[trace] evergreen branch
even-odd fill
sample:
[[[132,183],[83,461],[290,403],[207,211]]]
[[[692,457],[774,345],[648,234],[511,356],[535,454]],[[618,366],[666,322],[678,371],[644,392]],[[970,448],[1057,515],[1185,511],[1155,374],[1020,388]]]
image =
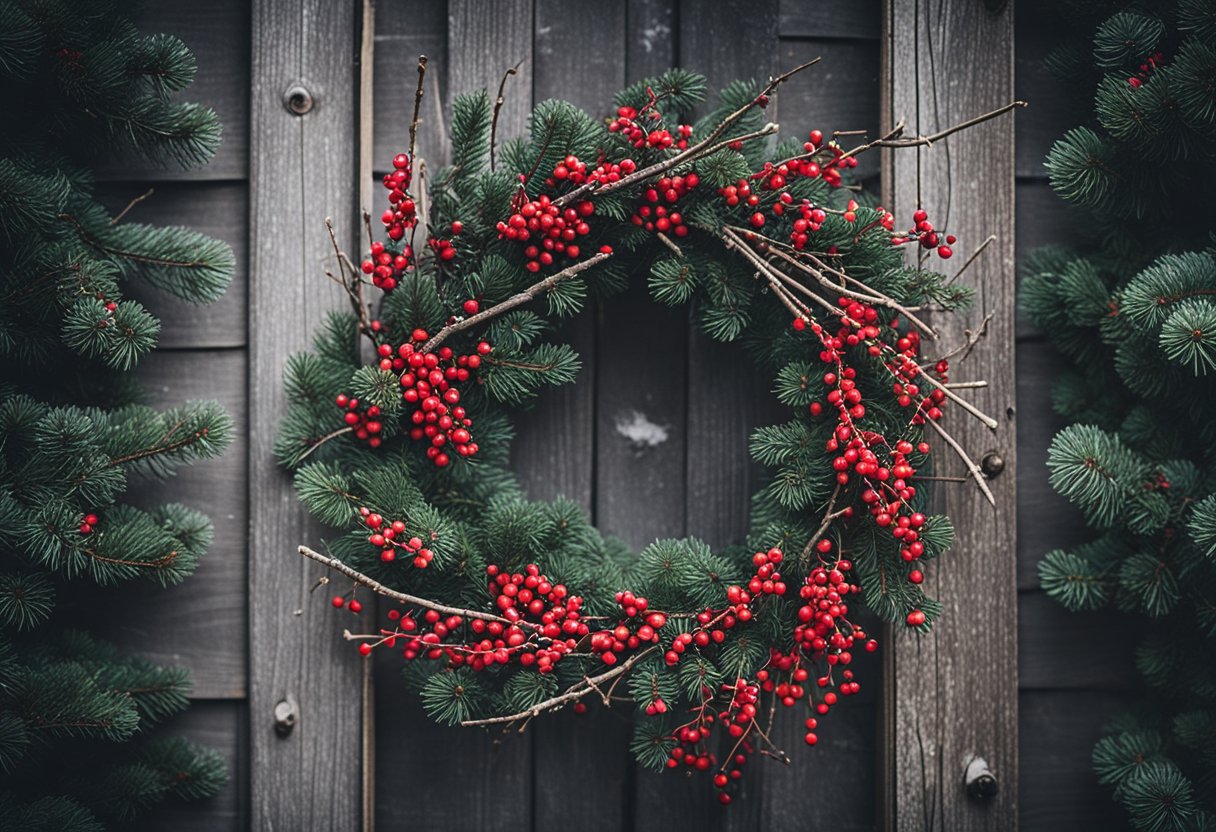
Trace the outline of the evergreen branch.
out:
[[[194,442],[207,436],[209,431],[206,427],[190,435],[166,444],[154,443],[154,445],[122,456],[112,458],[108,464],[109,467],[114,467],[176,451],[188,446]],[[179,422],[167,431],[165,436],[171,435],[182,423]]]
[[[100,555],[93,549],[83,549],[84,554],[96,561],[104,563],[137,568],[151,568],[158,569],[172,564],[179,556],[180,552],[176,550],[171,551],[167,554],[153,561],[134,561],[126,559],[108,557]]]
[[[555,285],[612,257],[612,252],[599,252],[589,258],[578,262],[538,282],[492,307],[445,326],[420,348],[423,353],[431,352],[449,336],[477,325],[533,300],[539,295],[552,289]]]
[[[67,213],[61,213],[57,217],[72,224],[82,242],[104,255],[117,257],[139,263],[164,267],[181,268],[191,269],[211,265],[207,262],[200,260],[178,260],[160,257],[154,257],[108,246],[89,232],[74,215]]]
[[[652,645],[632,656],[620,664],[596,676],[588,678],[583,682],[577,683],[565,693],[546,700],[529,709],[513,714],[460,722],[461,727],[507,723],[523,719],[530,719],[546,711],[553,710],[597,690],[599,685],[623,675],[655,651],[659,649],[659,645]]]
[[[978,465],[952,436],[934,420],[926,418],[925,423],[929,425],[940,435],[962,460],[972,478],[976,481],[981,491],[992,506],[996,507],[995,499],[986,482],[985,476]]]
[[[394,590],[385,586],[374,579],[356,570],[339,560],[316,551],[302,544],[297,550],[299,554],[338,572],[365,586],[377,594],[400,602],[433,610],[446,615],[457,615],[468,618],[474,618],[511,625],[517,623],[491,613],[459,608],[441,604],[434,601]]]
[[[721,147],[716,142],[730,126],[736,123],[757,106],[765,106],[769,96],[783,83],[793,76],[818,63],[822,58],[817,57],[771,79],[763,90],[749,102],[728,115],[713,129],[707,137],[691,147],[673,156],[623,177],[615,182],[598,187],[596,182],[587,182],[554,201],[558,207],[563,207],[593,190],[598,194],[608,193],[646,181],[670,169],[705,155]]]
[[[492,172],[495,168],[495,159],[497,124],[500,112],[505,102],[504,92],[507,79],[517,73],[523,62],[523,58],[512,67],[505,71],[500,81],[492,112],[490,131],[490,142],[489,146],[490,168]]]

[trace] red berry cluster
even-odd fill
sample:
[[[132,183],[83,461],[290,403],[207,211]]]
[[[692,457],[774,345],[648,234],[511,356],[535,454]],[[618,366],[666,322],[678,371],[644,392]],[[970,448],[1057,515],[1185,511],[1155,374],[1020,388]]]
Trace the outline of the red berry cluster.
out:
[[[393,158],[393,171],[383,177],[382,184],[389,192],[388,199],[391,207],[383,212],[381,219],[390,240],[396,242],[402,240],[406,231],[416,226],[418,221],[416,203],[408,193],[412,175],[412,164],[407,154],[402,153]],[[374,285],[387,292],[396,288],[403,273],[413,265],[413,251],[409,245],[404,246],[401,252],[390,251],[383,243],[375,242],[371,244],[371,256],[362,263],[362,271],[371,276]]]
[[[642,227],[646,230],[672,234],[678,237],[687,236],[688,229],[680,212],[676,210],[676,203],[699,185],[699,177],[694,171],[685,174],[661,178],[643,192],[642,200],[631,219],[633,225]]]
[[[658,631],[667,623],[667,614],[660,612],[647,613],[648,601],[643,597],[636,597],[631,591],[617,592],[615,598],[625,618],[611,630],[604,630],[592,634],[589,644],[591,651],[599,655],[604,664],[611,665],[616,663],[620,654],[628,650],[634,650],[643,644],[657,643],[659,639]]]
[[[1143,84],[1155,70],[1159,68],[1164,61],[1164,56],[1162,52],[1158,51],[1148,58],[1138,66],[1137,74],[1128,78],[1128,84],[1134,88],[1140,88]]]
[[[856,156],[845,156],[845,150],[835,141],[825,143],[823,133],[818,130],[812,130],[809,135],[809,140],[802,145],[806,156],[790,160],[783,165],[788,168],[784,173],[823,179],[825,183],[832,187],[840,187],[842,183],[842,170],[856,167],[858,163]],[[831,158],[823,162],[822,157],[825,151]]]
[[[799,594],[804,603],[797,611],[798,624],[794,630],[794,641],[813,662],[825,661],[829,672],[818,679],[819,687],[831,686],[831,669],[838,665],[849,665],[852,660],[851,651],[857,641],[864,641],[867,651],[877,650],[877,641],[867,641],[864,630],[848,621],[848,596],[861,594],[860,586],[850,583],[846,574],[852,567],[847,560],[838,560],[833,564],[822,563],[810,571]],[[859,692],[861,685],[851,680],[851,672],[846,681],[840,685],[841,694],[848,695]],[[821,560],[832,550],[831,541],[824,539],[818,543]],[[801,688],[788,690],[782,695],[783,701],[801,698]],[[821,716],[828,708],[821,708]]]
[[[561,209],[545,194],[534,200],[522,200],[508,220],[497,223],[499,238],[528,243],[524,249],[527,269],[534,273],[564,257],[575,261],[581,253],[575,240],[590,233],[590,227],[586,221],[594,212],[593,202],[583,200]]]
[[[936,248],[938,256],[946,260],[953,255],[952,245],[956,243],[956,237],[952,235],[942,235],[940,231],[936,230],[928,218],[927,211],[918,208],[913,215],[913,227],[908,230],[905,236],[896,236],[892,238],[893,244],[898,245],[916,241],[924,248],[929,249]]]
[[[91,534],[95,529],[99,522],[99,518],[97,514],[91,512],[85,515],[79,527],[79,532],[83,534]]]
[[[353,429],[353,434],[358,440],[367,442],[370,447],[375,448],[382,444],[383,423],[381,419],[381,409],[375,405],[360,409],[361,403],[358,399],[343,393],[336,397],[335,402],[338,407],[345,411],[344,418],[346,425]]]
[[[333,607],[337,609],[341,609],[345,607],[352,613],[357,614],[361,612],[363,607],[360,601],[356,598],[350,598],[349,601],[343,596],[339,595],[334,595],[331,601]],[[370,653],[370,645],[368,645],[368,650],[365,652],[361,649],[364,655]]]
[[[427,240],[429,246],[435,253],[438,260],[445,263],[454,259],[456,255],[456,250],[451,239],[432,237]],[[459,235],[463,229],[463,224],[459,220],[453,222],[450,228],[452,237]]]
[[[467,381],[471,371],[479,368],[484,357],[493,350],[486,341],[479,342],[473,355],[456,355],[449,347],[442,347],[436,352],[422,352],[418,347],[430,337],[425,330],[417,329],[412,334],[412,343],[400,345],[394,357],[391,345],[383,344],[379,347],[382,369],[401,373],[402,397],[407,406],[415,407],[407,416],[411,440],[428,442],[427,456],[437,467],[444,467],[451,463],[447,448],[454,448],[458,455],[468,457],[475,455],[479,450],[470,433],[472,421],[460,403],[462,394],[454,385]]]
[[[608,125],[609,132],[619,133],[635,148],[649,147],[653,149],[666,150],[673,147],[679,150],[686,150],[693,131],[691,125],[683,124],[677,126],[677,136],[673,136],[669,130],[662,128],[648,130],[641,120],[646,117],[653,121],[658,121],[662,116],[653,106],[653,92],[652,97],[652,104],[646,107],[640,112],[634,108],[626,106],[618,108],[617,118]]]
[[[361,507],[358,512],[365,527],[372,530],[367,542],[380,551],[381,562],[389,563],[395,561],[399,553],[410,559],[415,567],[420,569],[428,567],[433,558],[433,552],[427,548],[423,539],[416,534],[409,535],[406,521],[400,520],[389,521],[366,507]],[[432,543],[436,536],[432,533],[428,533]]]

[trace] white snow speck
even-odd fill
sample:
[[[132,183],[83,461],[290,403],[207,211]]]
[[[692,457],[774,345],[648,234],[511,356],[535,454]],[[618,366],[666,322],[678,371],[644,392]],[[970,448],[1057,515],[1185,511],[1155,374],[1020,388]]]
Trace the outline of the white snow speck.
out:
[[[639,449],[657,446],[668,440],[669,430],[667,426],[658,424],[648,419],[646,415],[636,410],[632,410],[618,414],[615,425],[617,432],[629,440],[634,447]]]

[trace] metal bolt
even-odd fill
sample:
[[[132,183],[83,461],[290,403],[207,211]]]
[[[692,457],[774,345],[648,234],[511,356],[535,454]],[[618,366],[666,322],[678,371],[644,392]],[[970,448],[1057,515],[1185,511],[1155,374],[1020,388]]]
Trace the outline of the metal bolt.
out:
[[[314,99],[311,93],[301,83],[292,84],[284,93],[282,99],[285,107],[288,111],[296,115],[304,115],[311,111],[314,105]]]
[[[992,478],[1000,474],[1005,469],[1005,462],[1003,458],[997,451],[993,450],[985,454],[981,461],[980,467],[982,471],[987,477]]]
[[[291,733],[298,719],[298,710],[297,705],[293,697],[289,695],[284,699],[278,702],[274,708],[275,730],[280,737],[286,737]]]
[[[967,794],[973,800],[980,802],[986,802],[991,800],[999,793],[999,783],[990,770],[986,761],[980,757],[975,757],[969,762],[965,772],[964,783]]]

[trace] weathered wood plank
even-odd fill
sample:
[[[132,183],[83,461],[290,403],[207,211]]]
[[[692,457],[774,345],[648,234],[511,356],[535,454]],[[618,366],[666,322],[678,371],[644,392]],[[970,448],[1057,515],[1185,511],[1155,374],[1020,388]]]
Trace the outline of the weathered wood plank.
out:
[[[740,540],[746,530],[749,501],[757,481],[746,450],[749,431],[765,419],[759,414],[769,381],[759,378],[738,346],[711,342],[694,323],[688,330],[687,422],[684,506],[685,533],[700,538],[717,547]],[[776,65],[777,5],[775,1],[714,3],[686,0],[678,6],[678,65],[706,74],[711,95],[724,84],[741,77],[758,77],[764,81]],[[635,830],[691,827],[708,829],[757,828],[762,807],[756,775],[749,777],[738,802],[724,814],[703,777],[683,777],[638,770],[634,814]]]
[[[628,27],[626,49],[625,53],[628,81],[632,82],[648,76],[656,75],[677,63],[675,32],[678,0],[627,0],[627,13]]]
[[[1018,401],[1020,416],[1017,427],[1017,440],[1020,464],[1017,475],[1018,589],[1038,588],[1037,564],[1049,550],[1059,548],[1067,549],[1092,538],[1079,510],[1054,491],[1048,483],[1047,450],[1053,436],[1067,422],[1052,411],[1050,398],[1053,375],[1061,358],[1050,345],[1041,341],[1020,341],[1016,347]]]
[[[228,768],[229,781],[226,787],[213,798],[202,801],[183,802],[170,800],[128,828],[136,832],[171,829],[177,832],[238,832],[249,828],[249,772],[247,715],[244,701],[195,701],[189,710],[168,720],[156,729],[153,738],[180,736],[217,750],[222,754]]]
[[[877,135],[880,112],[879,99],[881,63],[879,42],[875,40],[855,41],[831,41],[816,37],[812,40],[780,41],[777,70],[791,68],[815,57],[823,57],[819,65],[790,79],[778,92],[770,112],[781,125],[781,137],[805,141],[810,130],[819,129],[829,136],[834,130],[866,130],[870,138]],[[876,177],[880,171],[878,154],[863,154],[853,174],[864,180]],[[846,148],[865,140],[864,136],[842,139]]]
[[[1018,597],[1019,687],[1022,691],[1038,689],[1096,689],[1125,690],[1134,685],[1138,676],[1134,664],[1134,657],[1126,638],[1120,637],[1126,630],[1126,616],[1114,610],[1082,613],[1072,613],[1038,589],[1020,592]]]
[[[545,393],[537,409],[520,417],[520,437],[514,456],[517,471],[525,477],[530,494],[552,493],[556,486],[575,489],[567,495],[585,502],[602,531],[621,532],[625,524],[608,509],[614,497],[629,488],[629,477],[619,469],[605,469],[603,415],[609,408],[602,396],[606,388],[619,396],[628,386],[605,387],[605,373],[619,380],[622,360],[616,351],[640,325],[620,319],[627,305],[617,298],[603,305],[596,304],[560,328],[557,337],[570,343],[582,356],[584,366],[577,383]],[[566,712],[537,721],[533,729],[533,829],[560,828],[570,821],[570,794],[580,794],[580,829],[613,831],[621,827],[628,797],[630,724],[628,708],[618,716],[596,708],[590,718]],[[535,11],[533,95],[536,102],[551,98],[567,99],[597,118],[610,113],[613,95],[626,83],[626,65],[619,59],[626,45],[626,10],[624,4],[536,0]],[[581,47],[588,30],[596,31],[596,49],[590,50]],[[542,449],[555,438],[561,444],[547,453]],[[555,472],[559,483],[545,483]]]
[[[800,37],[878,40],[881,34],[882,6],[881,0],[830,0],[826,2],[809,2],[805,0],[780,0],[779,32],[782,39]]]
[[[932,576],[931,592],[945,604],[942,618],[929,636],[918,636],[901,627],[890,649],[893,673],[888,679],[888,747],[895,749],[887,764],[887,826],[896,830],[947,830],[1010,829],[1015,823],[1017,807],[1017,669],[1015,559],[1014,315],[1013,243],[1014,205],[1013,120],[1006,117],[935,144],[932,148],[893,154],[888,194],[897,217],[908,217],[920,201],[964,241],[979,241],[992,232],[999,238],[963,278],[977,287],[976,309],[994,314],[987,340],[968,358],[967,377],[988,379],[989,386],[971,399],[1001,422],[995,434],[952,407],[946,427],[977,456],[996,448],[1007,462],[1004,473],[992,483],[998,508],[990,507],[976,488],[953,488],[942,494],[945,511],[958,520],[958,539],[945,567]],[[891,38],[887,63],[892,84],[888,125],[906,114],[910,133],[930,134],[1012,100],[1013,43],[1012,8],[947,0],[915,4],[890,1],[886,7]],[[1000,782],[1000,794],[984,804],[969,800],[962,785],[965,766],[975,755],[985,759]],[[944,345],[961,342],[966,319],[941,321]],[[949,454],[942,442],[932,442],[939,453]],[[931,681],[926,678],[926,667],[934,668]]]
[[[448,61],[448,0],[380,0],[376,5],[376,44],[374,64],[374,103],[375,113],[373,166],[379,174],[386,172],[392,157],[408,148],[408,132],[413,113],[419,54],[428,56],[428,70],[415,151],[433,168],[448,162],[449,146],[444,111],[449,78]]]
[[[183,100],[200,103],[215,109],[222,123],[223,139],[215,156],[206,167],[185,170],[175,166],[162,168],[131,154],[123,154],[98,169],[98,179],[147,180],[214,180],[245,179],[248,173],[249,125],[250,0],[201,3],[184,0],[162,0],[162,2],[145,4],[139,18],[140,30],[146,33],[167,33],[179,37],[195,54],[198,70],[195,80],[179,97]]]
[[[1017,176],[1045,179],[1044,159],[1051,146],[1064,132],[1086,120],[1083,115],[1092,110],[1093,102],[1079,84],[1062,82],[1045,69],[1043,61],[1052,50],[1068,41],[1069,33],[1054,25],[1043,25],[1057,14],[1057,5],[1050,0],[1031,0],[1018,4],[1015,27],[1015,39],[1017,48],[1015,76],[1016,98],[1030,102],[1030,107],[1018,119],[1016,128],[1017,142]]]
[[[1057,197],[1045,179],[1020,179],[1016,185],[1017,205],[1016,211],[1017,223],[1016,242],[1019,262],[1039,246],[1052,245],[1075,247],[1079,240],[1081,219],[1076,210],[1063,200]],[[1020,339],[1041,337],[1037,329],[1020,310],[1017,317],[1017,334]]]
[[[532,58],[533,30],[533,0],[449,0],[448,48],[449,60],[449,102],[446,111],[450,113],[450,100],[463,93],[486,87],[493,99],[504,72],[522,60],[518,72],[507,81],[506,101],[498,119],[498,142],[526,134],[531,105],[534,65]]]
[[[159,183],[109,182],[99,189],[99,200],[114,213],[121,211],[132,200],[152,188],[155,193],[128,213],[129,221],[161,226],[183,226],[225,241],[233,247],[237,268],[227,292],[215,303],[204,305],[191,304],[137,281],[126,283],[127,296],[142,303],[162,322],[158,346],[161,350],[244,347],[247,342],[246,321],[248,298],[248,222],[249,200],[247,183],[241,182],[169,182]]]
[[[340,627],[322,596],[309,592],[319,574],[293,553],[297,543],[320,536],[293,495],[289,476],[275,464],[271,445],[285,405],[281,372],[288,353],[307,348],[309,335],[327,309],[340,304],[339,291],[321,274],[330,255],[323,219],[333,215],[341,239],[358,240],[354,171],[358,9],[353,3],[331,3],[324,0],[259,0],[254,7],[254,57],[252,71],[252,195],[250,421],[251,618],[250,717],[253,827],[289,829],[355,829],[360,825],[360,670],[357,654],[340,639]],[[274,707],[285,699],[298,702],[298,723],[286,738],[275,734]],[[296,83],[305,85],[315,104],[305,115],[294,115],[283,106],[283,93]]]
[[[1019,695],[1021,722],[1020,745],[1021,771],[1018,815],[1022,829],[1038,832],[1073,832],[1080,829],[1114,830],[1127,828],[1126,820],[1111,797],[1109,788],[1098,783],[1092,769],[1091,754],[1094,743],[1100,738],[1102,725],[1126,706],[1126,695],[1088,691],[1032,691]]]

